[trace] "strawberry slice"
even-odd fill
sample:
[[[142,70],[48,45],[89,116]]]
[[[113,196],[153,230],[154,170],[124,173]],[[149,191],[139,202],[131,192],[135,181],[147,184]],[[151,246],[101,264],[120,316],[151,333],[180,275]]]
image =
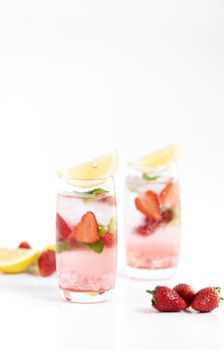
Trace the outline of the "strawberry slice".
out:
[[[66,240],[70,234],[71,233],[71,229],[66,222],[61,216],[58,212],[56,215],[56,228],[57,240],[62,241],[62,240]]]
[[[170,181],[160,194],[159,199],[160,199],[160,203],[167,208],[171,208],[171,209],[175,208],[178,204],[179,200],[179,187],[177,182]]]
[[[155,220],[148,217],[145,217],[145,221],[144,225],[139,225],[141,226],[136,227],[135,232],[136,233],[142,236],[148,236],[152,234],[160,227],[161,221],[155,221]],[[162,218],[163,220],[163,217]]]
[[[161,214],[160,208],[159,199],[156,193],[150,190],[148,190],[148,191],[144,193],[136,198],[135,199],[135,204],[136,208],[140,211],[146,216],[156,221],[160,221],[162,217]]]
[[[75,227],[73,231],[73,235],[75,239],[79,242],[86,243],[94,243],[99,240],[98,230],[98,226],[96,218],[93,212],[89,211],[87,213],[82,216],[81,220]]]

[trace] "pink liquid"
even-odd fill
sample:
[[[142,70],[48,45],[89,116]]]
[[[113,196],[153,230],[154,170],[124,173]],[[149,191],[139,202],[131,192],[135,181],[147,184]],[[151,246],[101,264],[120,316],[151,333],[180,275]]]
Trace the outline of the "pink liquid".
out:
[[[116,232],[109,237],[113,239],[113,243],[106,242],[99,235],[99,241],[103,243],[103,250],[99,253],[89,248],[88,243],[76,242],[73,234],[75,227],[81,222],[83,215],[91,211],[94,215],[98,225],[105,227],[105,230],[109,230],[111,220],[116,220],[116,204],[114,198],[110,195],[105,195],[92,197],[64,193],[58,194],[57,201],[57,212],[71,229],[71,235],[64,241],[57,240],[57,246],[59,250],[56,255],[57,273],[59,288],[65,291],[78,292],[96,292],[100,294],[106,291],[113,289],[115,284],[117,259],[117,247]],[[84,228],[88,231],[88,226]]]
[[[148,236],[142,236],[135,233],[129,234],[127,238],[127,263],[129,266],[137,268],[152,269],[169,268],[177,265],[179,249],[179,226],[174,224],[169,226],[164,226],[158,229],[152,234]]]
[[[100,293],[114,288],[116,272],[116,246],[111,248],[105,248],[102,253],[96,256],[96,253],[86,249],[82,249],[75,251],[61,253],[57,255],[57,270],[59,282],[59,287],[64,290],[87,292],[98,292]]]
[[[161,219],[159,223],[148,218],[147,215],[140,211],[135,204],[135,199],[150,190],[158,196],[158,202],[161,193],[172,180],[172,178],[160,179],[150,182],[151,181],[146,181],[140,176],[127,177],[126,208],[126,261],[128,266],[139,269],[146,269],[151,270],[171,268],[176,266],[178,262],[180,241],[180,216],[179,212],[180,202],[176,203],[175,207],[170,208],[165,206],[160,202],[159,203],[161,213],[168,216]],[[147,227],[147,220],[151,220],[152,224]]]

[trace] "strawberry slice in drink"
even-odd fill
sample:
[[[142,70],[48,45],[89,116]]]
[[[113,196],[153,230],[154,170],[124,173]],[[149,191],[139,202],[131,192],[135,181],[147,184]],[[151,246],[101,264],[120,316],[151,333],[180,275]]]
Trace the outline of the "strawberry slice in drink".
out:
[[[149,190],[144,193],[136,198],[135,199],[135,204],[136,208],[146,216],[151,219],[156,221],[160,221],[162,217],[160,207],[159,199],[156,193],[150,190]]]
[[[170,181],[160,194],[159,198],[160,202],[164,207],[173,209],[174,208],[178,205],[179,199],[179,187],[177,182]]]
[[[160,221],[156,221],[148,217],[145,217],[145,221],[144,225],[142,225],[138,226],[135,230],[135,234],[136,233],[142,236],[148,236],[152,234],[157,230],[161,223]]]
[[[76,241],[84,243],[94,243],[98,241],[100,237],[99,238],[98,231],[98,226],[96,218],[93,212],[89,211],[82,216],[81,220],[75,227],[73,231],[73,236],[76,240]]]
[[[66,240],[69,236],[71,232],[71,228],[69,226],[59,213],[57,213],[56,216],[56,226],[57,240],[62,241],[62,240]]]

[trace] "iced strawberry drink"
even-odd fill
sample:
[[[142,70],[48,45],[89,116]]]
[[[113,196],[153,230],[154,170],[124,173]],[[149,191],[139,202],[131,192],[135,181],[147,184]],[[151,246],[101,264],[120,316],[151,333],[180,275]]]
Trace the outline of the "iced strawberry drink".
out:
[[[172,276],[178,261],[180,237],[180,210],[179,189],[178,180],[173,175],[169,168],[164,171],[149,174],[145,174],[134,173],[126,178],[126,256],[128,273],[131,277],[147,279],[167,278]]]
[[[100,302],[109,299],[115,284],[117,255],[117,235],[116,212],[116,204],[115,195],[113,189],[113,180],[109,179],[102,187],[87,189],[76,189],[72,188],[68,191],[62,191],[58,193],[57,198],[56,231],[57,236],[56,251],[56,255],[57,271],[59,287],[65,300],[76,302]],[[108,188],[108,182],[110,182],[110,186]]]

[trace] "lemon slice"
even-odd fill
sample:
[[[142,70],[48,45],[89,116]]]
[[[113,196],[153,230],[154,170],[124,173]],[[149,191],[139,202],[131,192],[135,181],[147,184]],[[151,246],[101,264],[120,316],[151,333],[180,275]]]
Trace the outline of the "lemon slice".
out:
[[[56,252],[56,248],[55,244],[51,244],[53,245],[49,245],[44,248],[43,251],[54,250],[52,251]]]
[[[155,171],[156,168],[160,167],[164,167],[178,160],[180,156],[182,148],[182,146],[180,142],[177,143],[172,145],[170,145],[157,151],[153,152],[148,155],[141,158],[135,162],[131,163],[128,163],[134,168],[142,172],[146,172]]]
[[[116,148],[107,154],[99,157],[89,162],[78,165],[75,167],[70,168],[66,170],[58,171],[57,170],[57,174],[64,180],[68,183],[74,186],[81,187],[81,188],[92,187],[104,182],[109,177],[113,176],[118,166],[118,153]]]
[[[19,273],[24,271],[31,265],[36,261],[37,256],[37,252],[31,249],[25,249],[21,248],[13,249],[4,248],[0,248],[0,271],[6,273]]]

